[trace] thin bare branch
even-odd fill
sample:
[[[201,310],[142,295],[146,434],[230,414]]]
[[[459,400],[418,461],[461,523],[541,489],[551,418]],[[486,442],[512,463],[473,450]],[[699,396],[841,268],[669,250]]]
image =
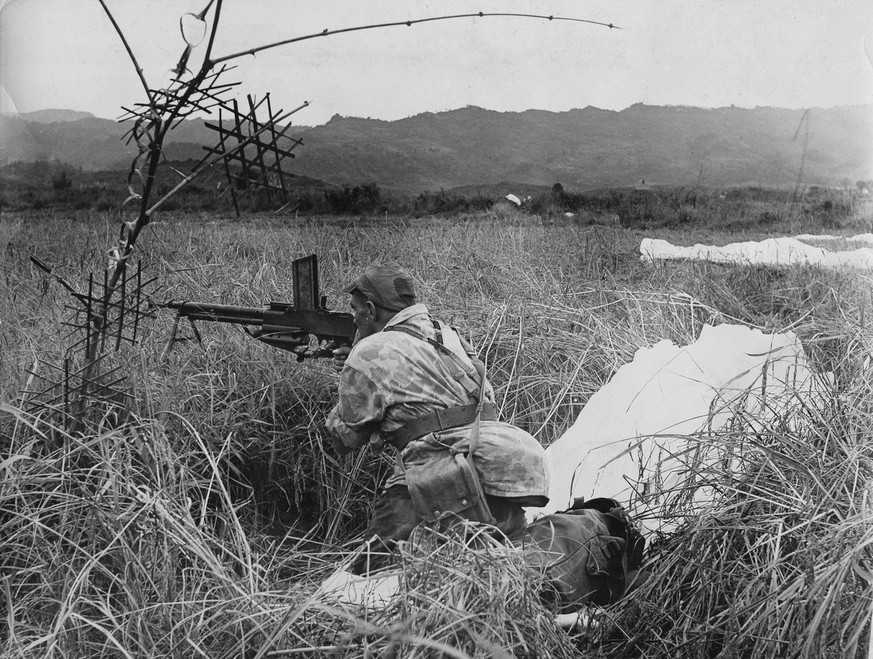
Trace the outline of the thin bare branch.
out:
[[[150,103],[154,101],[148,84],[144,76],[143,70],[139,64],[132,50],[119,26],[107,6],[104,0],[98,0],[103,8],[108,17],[119,36],[135,68],[137,74],[142,84]]]
[[[487,17],[513,17],[584,23],[602,26],[612,29],[621,29],[611,23],[606,23],[592,20],[546,15],[519,13],[503,13],[478,12],[469,14],[448,15],[419,19],[358,26],[333,30],[326,29],[321,32],[292,38],[256,47],[214,59],[208,62],[212,65],[247,55],[253,55],[264,50],[320,37],[331,36],[350,32],[398,26],[411,26],[415,24],[464,18]]]

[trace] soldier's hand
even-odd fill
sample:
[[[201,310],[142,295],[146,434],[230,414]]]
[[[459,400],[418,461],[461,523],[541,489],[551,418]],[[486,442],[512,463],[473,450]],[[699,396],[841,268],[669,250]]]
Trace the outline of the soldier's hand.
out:
[[[333,357],[333,364],[336,371],[338,372],[342,370],[351,351],[351,346],[342,346],[332,351]]]

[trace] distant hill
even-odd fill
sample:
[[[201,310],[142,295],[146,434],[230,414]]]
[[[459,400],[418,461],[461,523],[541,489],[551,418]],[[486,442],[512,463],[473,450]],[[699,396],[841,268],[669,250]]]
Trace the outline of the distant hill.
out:
[[[795,137],[803,111],[768,108],[744,109],[734,108],[709,109],[636,105],[619,112],[588,108],[559,113],[531,110],[519,113],[500,113],[473,107],[436,114],[425,114],[392,122],[337,117],[303,135],[308,145],[300,166],[312,177],[339,180],[374,180],[380,184],[408,188],[436,189],[470,185],[485,185],[505,180],[545,186],[559,181],[567,190],[634,185],[642,180],[661,185],[706,185],[719,186],[753,184],[773,186],[794,185],[798,178],[806,131]],[[810,110],[803,180],[807,183],[827,184],[871,178],[873,171],[873,106]]]
[[[532,186],[550,186],[558,182],[568,191],[602,187],[634,186],[644,179],[650,184],[723,186],[740,185],[793,186],[801,173],[804,184],[827,185],[873,179],[873,105],[810,110],[803,121],[804,111],[774,108],[701,108],[637,104],[618,112],[590,107],[558,113],[538,110],[510,113],[471,107],[439,113],[426,113],[392,122],[336,116],[320,127],[292,127],[290,135],[304,140],[290,169],[296,174],[337,184],[373,182],[384,188],[409,192],[497,185],[504,180]],[[127,167],[136,150],[120,140],[130,126],[72,111],[48,110],[14,117],[0,116],[0,162],[56,159],[91,171]],[[206,129],[200,119],[182,122],[165,145],[169,160],[200,159],[204,146],[215,143],[215,132]]]
[[[86,112],[61,109],[45,109],[27,113],[21,113],[20,118],[24,121],[29,122],[48,123],[77,121],[81,119],[91,119],[96,118],[93,114]]]

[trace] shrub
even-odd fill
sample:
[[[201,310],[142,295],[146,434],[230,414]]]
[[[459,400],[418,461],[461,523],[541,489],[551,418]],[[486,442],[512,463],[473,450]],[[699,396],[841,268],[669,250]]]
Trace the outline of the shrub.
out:
[[[95,206],[96,210],[103,212],[117,210],[118,206],[118,203],[110,197],[105,195],[100,195],[97,200]]]
[[[324,193],[324,197],[331,212],[342,214],[358,214],[374,211],[379,205],[381,194],[379,187],[374,183],[369,183],[350,188],[347,184],[340,190],[329,190]]]
[[[697,224],[701,218],[701,214],[694,204],[683,203],[679,207],[676,214],[676,219],[674,224],[679,226],[693,224]]]
[[[72,182],[67,175],[66,171],[61,171],[60,173],[53,176],[51,180],[51,184],[52,188],[56,191],[67,190],[72,186]]]

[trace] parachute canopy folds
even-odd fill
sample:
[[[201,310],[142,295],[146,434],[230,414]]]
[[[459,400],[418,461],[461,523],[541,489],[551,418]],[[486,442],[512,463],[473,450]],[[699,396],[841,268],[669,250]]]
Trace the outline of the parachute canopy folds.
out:
[[[750,445],[744,447],[742,431],[728,445],[723,441],[725,428],[737,428],[752,436],[754,429],[797,402],[794,392],[813,389],[815,382],[799,341],[793,333],[768,334],[744,326],[726,324],[704,327],[697,341],[687,346],[677,346],[666,340],[637,351],[632,362],[621,367],[612,379],[592,396],[571,428],[546,449],[551,470],[550,501],[548,507],[527,509],[529,519],[569,507],[575,498],[611,497],[628,507],[640,521],[644,532],[669,531],[681,520],[661,518],[664,502],[679,495],[693,499],[691,510],[702,510],[713,497],[709,487],[701,485],[699,477],[712,463],[728,469]]]

